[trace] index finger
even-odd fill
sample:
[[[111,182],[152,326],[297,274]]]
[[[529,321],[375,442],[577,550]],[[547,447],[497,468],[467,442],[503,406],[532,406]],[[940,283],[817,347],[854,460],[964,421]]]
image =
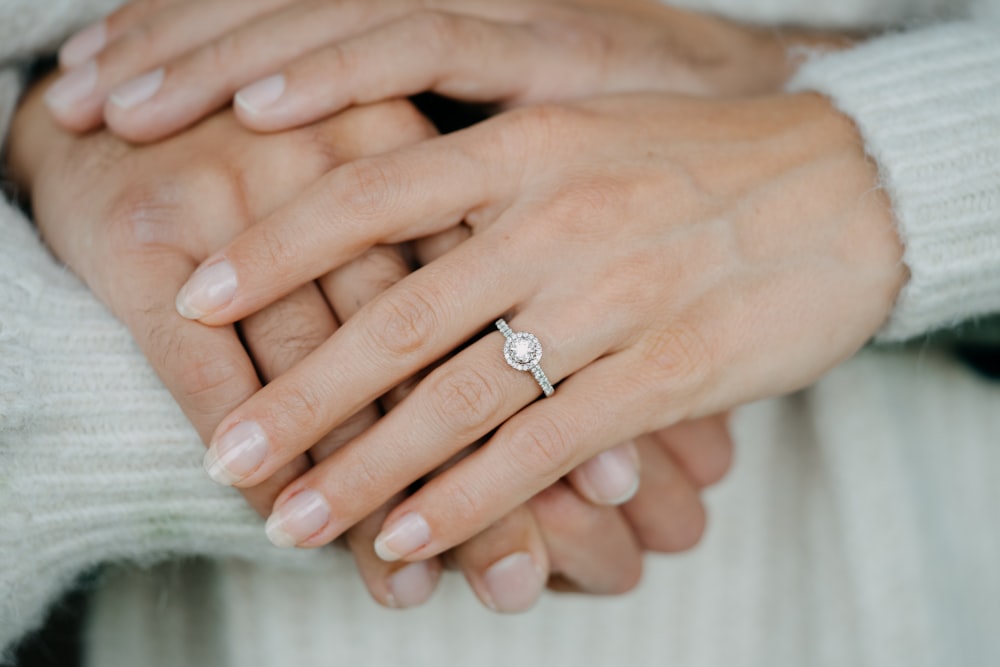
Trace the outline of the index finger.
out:
[[[203,263],[177,295],[177,310],[185,317],[213,325],[235,322],[309,281],[353,259],[378,243],[392,244],[439,232],[466,218],[471,212],[493,204],[509,192],[516,176],[516,169],[493,169],[491,164],[519,164],[505,159],[506,148],[485,124],[383,155],[357,160],[335,169],[303,195],[249,229]]]

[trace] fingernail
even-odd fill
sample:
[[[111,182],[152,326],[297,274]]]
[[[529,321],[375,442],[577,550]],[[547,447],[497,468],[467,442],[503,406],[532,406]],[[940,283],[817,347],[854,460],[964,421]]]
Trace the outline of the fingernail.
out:
[[[263,461],[269,449],[267,437],[259,425],[251,421],[238,422],[212,444],[204,456],[203,465],[208,475],[216,482],[222,485],[230,486],[243,479],[256,470]]]
[[[408,513],[383,530],[376,538],[374,545],[376,553],[382,560],[390,562],[398,560],[419,549],[430,541],[430,528],[425,519],[419,513]]]
[[[594,501],[609,505],[620,505],[633,497],[639,488],[639,469],[638,456],[634,447],[618,447],[604,452],[585,464],[581,472],[592,491]]]
[[[510,613],[524,611],[531,608],[540,597],[545,581],[545,573],[528,552],[517,552],[498,561],[488,568],[484,575],[484,580],[490,599],[487,603],[496,611]]]
[[[203,266],[196,271],[178,293],[176,300],[176,308],[179,314],[188,319],[198,319],[216,311],[229,304],[235,294],[237,287],[237,275],[231,263],[224,259],[207,266]]]
[[[290,548],[305,541],[323,528],[330,521],[330,506],[322,495],[310,489],[306,489],[294,495],[274,509],[266,523],[265,529],[268,539],[276,546],[282,548]]]
[[[106,27],[103,20],[82,29],[69,38],[59,50],[59,61],[61,66],[65,68],[75,67],[87,61],[103,49],[106,43]]]
[[[123,109],[130,109],[148,100],[155,95],[163,83],[165,72],[163,68],[159,68],[120,85],[113,90],[110,95],[110,101],[115,105]]]
[[[68,110],[79,102],[85,99],[93,93],[96,87],[98,76],[97,63],[91,60],[82,65],[65,73],[54,82],[46,92],[44,98],[49,107],[58,110]]]
[[[400,609],[414,607],[422,604],[429,599],[435,588],[437,578],[426,560],[406,565],[391,576],[387,582],[389,606]]]
[[[276,74],[249,85],[240,90],[235,97],[235,103],[254,115],[276,101],[282,96],[286,84],[284,75]]]

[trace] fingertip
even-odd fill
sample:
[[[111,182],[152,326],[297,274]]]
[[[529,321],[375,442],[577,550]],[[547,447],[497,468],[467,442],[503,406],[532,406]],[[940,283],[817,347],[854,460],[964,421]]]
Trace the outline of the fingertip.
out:
[[[244,113],[252,117],[258,117],[281,98],[285,90],[286,84],[285,76],[279,73],[257,81],[239,90],[234,97],[234,103]]]
[[[83,64],[95,56],[103,49],[107,42],[107,30],[105,21],[103,19],[82,29],[70,37],[59,50],[58,57],[60,68],[68,70]]]
[[[424,560],[407,564],[388,577],[386,585],[385,605],[391,608],[398,609],[414,608],[421,605],[428,601],[435,591],[441,576],[441,568],[437,559]]]
[[[623,504],[632,499],[639,490],[640,482],[638,450],[634,442],[630,441],[604,452],[584,463],[571,473],[570,480],[578,491],[591,502],[598,505],[615,506]]]

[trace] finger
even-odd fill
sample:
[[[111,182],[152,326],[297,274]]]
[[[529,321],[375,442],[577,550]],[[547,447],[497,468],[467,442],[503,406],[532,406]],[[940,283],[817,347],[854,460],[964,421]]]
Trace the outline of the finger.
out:
[[[687,420],[666,429],[650,434],[650,438],[658,441],[670,454],[680,467],[699,488],[708,487],[722,479],[731,467],[733,458],[733,443],[727,423],[728,415],[724,414],[693,420]]]
[[[555,590],[604,595],[615,595],[625,593],[636,586],[642,573],[642,551],[629,523],[618,509],[596,506],[581,497],[565,482],[560,481],[531,498],[527,504],[541,529],[551,563],[552,586]]]
[[[526,291],[513,284],[501,295],[493,287],[501,282],[491,277],[508,272],[510,265],[498,261],[498,254],[486,236],[473,238],[455,252],[410,275],[344,323],[338,332],[306,359],[266,387],[222,422],[212,443],[222,451],[244,449],[254,460],[240,463],[235,484],[248,487],[259,483],[351,414],[467,340],[496,314],[495,308],[506,309]],[[442,384],[443,399],[459,409],[469,390],[488,392],[510,410],[510,400],[506,392],[487,387],[480,391],[474,369]],[[509,381],[510,368],[501,368],[500,344],[494,339],[489,354],[491,372]],[[419,473],[424,474],[482,434],[478,432],[436,460],[428,460]],[[538,392],[529,376],[514,384],[522,393],[513,402],[525,401]],[[251,431],[267,443],[264,449],[245,447],[243,441]],[[393,494],[387,493],[358,517],[367,514]],[[407,438],[426,437],[426,428]],[[605,334],[614,324],[606,324],[599,330]],[[375,461],[359,461],[358,465],[371,465]],[[404,425],[402,431],[412,431],[410,425]],[[599,334],[590,339],[600,344]],[[384,491],[387,484],[375,484]],[[556,362],[561,352],[553,352]],[[360,496],[370,500],[370,492]]]
[[[634,442],[629,442],[604,452],[586,462],[569,473],[568,480],[585,498],[598,505],[621,505],[634,497],[640,486],[640,460],[637,448]]]
[[[635,535],[644,549],[664,553],[672,553],[686,550],[697,544],[704,532],[706,524],[706,512],[699,494],[699,489],[662,444],[654,438],[641,435],[636,441],[643,462],[639,489],[634,498],[621,508],[633,529]]]
[[[440,559],[436,558],[410,563],[388,563],[379,558],[373,549],[374,539],[390,509],[403,499],[402,494],[385,506],[364,519],[347,533],[347,542],[353,554],[360,574],[373,599],[386,607],[401,609],[416,607],[427,601],[436,589],[442,570]]]
[[[69,69],[81,65],[99,52],[109,43],[114,41],[126,31],[142,21],[157,14],[166,7],[184,2],[186,0],[137,0],[125,4],[107,16],[85,27],[74,34],[64,42],[58,53],[59,66],[63,69]]]
[[[532,375],[514,371],[503,358],[504,337],[497,331],[476,342],[427,376],[408,398],[366,433],[291,485],[276,502],[275,513],[282,515],[284,499],[307,489],[325,500],[329,508],[338,508],[325,529],[310,536],[299,535],[309,546],[331,540],[358,517],[365,515],[393,494],[494,429],[541,393]],[[557,347],[546,352],[543,364],[553,382],[604,354],[618,334],[614,323],[592,325],[584,338],[575,334],[583,329],[577,315],[552,308],[549,328],[535,331],[541,340],[574,340],[574,344]],[[437,476],[431,485],[454,474],[450,471]],[[490,520],[498,519],[501,513],[493,515]],[[470,461],[482,455],[476,452]],[[534,494],[527,493],[522,501]]]
[[[201,437],[206,441],[223,416],[260,389],[257,373],[234,329],[230,327],[212,329],[194,326],[175,314],[167,296],[193,266],[193,261],[175,252],[149,252],[135,254],[136,268],[129,272],[134,307],[120,307],[116,313],[127,325],[145,356]],[[296,457],[269,480],[244,494],[251,506],[264,517],[269,514],[278,491],[305,472],[307,465],[304,457]]]
[[[171,2],[146,19],[133,24],[94,56],[64,73],[46,92],[45,100],[54,117],[66,128],[79,132],[95,129],[102,123],[104,104],[113,89],[118,105],[138,104],[140,100],[153,96],[163,83],[164,69],[158,66],[196,46],[218,37],[249,18],[284,4],[290,0],[242,0],[234,3],[228,0],[191,1],[187,2]]]
[[[236,321],[299,286],[355,258],[374,245],[396,243],[442,231],[464,219],[471,211],[507,200],[519,179],[517,167],[491,165],[520,165],[519,161],[507,162],[510,142],[499,142],[487,123],[390,153],[354,161],[335,169],[293,202],[273,213],[206,260],[177,296],[178,311],[212,325]]]
[[[241,121],[259,131],[275,131],[307,123],[350,106],[430,91],[471,102],[502,102],[523,96],[531,81],[529,73],[540,65],[539,47],[548,44],[531,25],[490,21],[482,18],[440,11],[426,10],[405,15],[360,35],[340,41],[308,54],[284,67],[282,71],[243,88],[235,95],[235,107]]]
[[[387,560],[428,558],[467,539],[510,509],[553,483],[583,461],[611,446],[613,442],[632,436],[628,429],[641,422],[642,418],[633,398],[635,390],[617,355],[611,355],[577,372],[551,397],[530,406],[506,422],[486,445],[447,472],[435,478],[391,513],[376,542],[376,551]]]
[[[112,130],[134,141],[153,141],[184,128],[208,113],[229,103],[239,88],[277,70],[299,57],[328,43],[405,12],[410,2],[395,0],[368,1],[362,2],[331,2],[327,1],[297,2],[282,10],[266,14],[244,22],[214,39],[164,65],[162,81],[153,94],[138,101],[116,99],[117,88],[104,109],[105,119]],[[128,81],[120,85],[124,90],[133,85],[133,81]]]
[[[527,506],[522,505],[489,526],[485,530],[454,549],[452,556],[455,563],[463,572],[470,586],[484,605],[493,610],[504,613],[514,613],[528,610],[536,603],[543,591],[548,577],[549,563],[545,544],[539,527]],[[372,546],[381,523],[370,536]]]

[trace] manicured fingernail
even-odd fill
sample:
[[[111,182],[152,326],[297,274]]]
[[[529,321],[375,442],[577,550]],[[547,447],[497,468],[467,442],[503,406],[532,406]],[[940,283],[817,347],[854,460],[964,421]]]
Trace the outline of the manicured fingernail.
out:
[[[426,560],[409,564],[394,573],[388,580],[388,602],[391,607],[400,609],[414,607],[422,604],[429,599],[435,588],[437,577],[435,571]]]
[[[82,65],[65,73],[52,84],[46,92],[44,98],[48,106],[56,110],[64,111],[70,109],[93,93],[96,87],[98,76],[97,62],[91,60]]]
[[[487,602],[494,610],[507,613],[520,612],[531,608],[540,597],[547,575],[528,552],[517,552],[498,561],[488,568],[484,575],[484,581],[490,598]]]
[[[425,519],[419,513],[409,513],[404,515],[382,531],[376,538],[374,545],[376,553],[382,560],[391,562],[401,559],[425,545],[430,541],[430,528]]]
[[[322,495],[312,490],[306,489],[294,495],[280,505],[276,507],[268,519],[265,528],[267,536],[274,545],[281,548],[290,548],[305,541],[323,528],[330,521],[330,506]]]
[[[110,102],[120,108],[127,110],[145,102],[154,96],[163,83],[165,71],[162,67],[117,86],[110,94]]]
[[[102,20],[79,31],[68,39],[59,50],[59,61],[61,66],[65,68],[75,67],[87,61],[103,49],[106,43],[106,23]]]
[[[243,479],[256,470],[266,457],[269,448],[267,437],[259,425],[251,421],[244,421],[236,424],[214,441],[204,456],[203,465],[208,475],[216,482],[223,485],[230,486]]]
[[[285,89],[285,77],[281,74],[273,75],[249,85],[240,90],[235,97],[235,103],[254,115],[263,109],[277,101],[282,95]]]
[[[188,319],[198,319],[214,312],[229,304],[237,290],[237,275],[231,263],[225,259],[206,266],[199,267],[179,292],[176,299],[176,308],[179,314]]]
[[[591,490],[595,502],[610,505],[619,505],[631,499],[638,490],[640,480],[638,454],[633,446],[615,448],[604,452],[585,464],[581,472]]]

